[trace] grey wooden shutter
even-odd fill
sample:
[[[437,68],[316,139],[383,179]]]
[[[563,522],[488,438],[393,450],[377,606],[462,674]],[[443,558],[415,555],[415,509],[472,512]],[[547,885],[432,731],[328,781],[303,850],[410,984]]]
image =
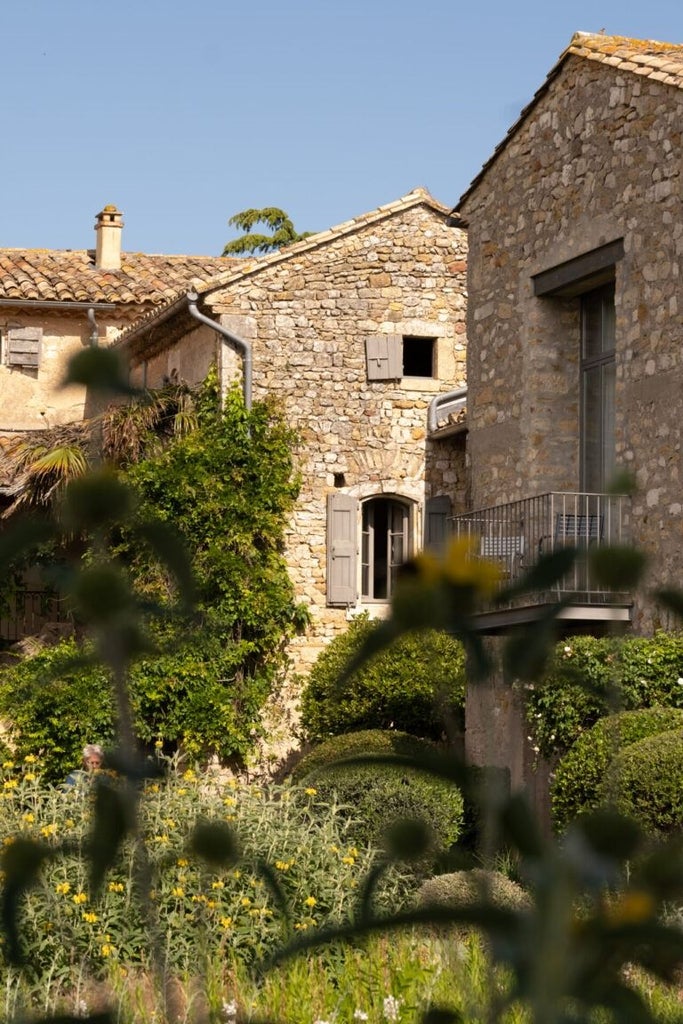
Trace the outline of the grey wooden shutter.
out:
[[[402,336],[384,334],[366,337],[366,360],[368,380],[400,379],[402,375]]]
[[[356,560],[358,540],[358,501],[347,494],[335,493],[328,496],[327,513],[327,601],[329,605],[349,606],[356,603],[357,595],[356,572]]]
[[[39,367],[40,346],[43,332],[41,328],[31,327],[11,328],[7,330],[7,338],[6,361],[8,366]]]
[[[428,499],[425,506],[424,539],[425,547],[436,552],[442,552],[445,548],[450,532],[448,518],[451,514],[452,505],[450,497],[444,495],[440,495]]]

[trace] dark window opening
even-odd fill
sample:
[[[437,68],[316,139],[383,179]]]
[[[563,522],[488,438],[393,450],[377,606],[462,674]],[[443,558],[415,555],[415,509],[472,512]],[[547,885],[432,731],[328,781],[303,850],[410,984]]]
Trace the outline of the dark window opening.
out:
[[[403,376],[433,378],[435,374],[435,361],[436,339],[420,337],[403,336]]]
[[[346,481],[345,474],[340,472],[335,472],[333,475],[335,489],[346,486]]]
[[[601,493],[605,491],[615,472],[615,323],[614,284],[581,295],[581,487],[585,492]]]
[[[393,499],[377,498],[364,503],[362,518],[362,580],[361,591],[363,599],[371,601],[385,601],[390,598],[395,585],[398,569],[409,556],[408,541],[409,510],[407,506]]]

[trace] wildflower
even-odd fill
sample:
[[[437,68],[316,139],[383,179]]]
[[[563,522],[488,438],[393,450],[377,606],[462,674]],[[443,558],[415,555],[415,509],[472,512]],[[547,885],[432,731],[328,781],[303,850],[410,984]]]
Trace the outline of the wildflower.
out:
[[[304,901],[305,906],[313,907],[315,906],[317,902],[316,898],[312,896],[308,896]]]
[[[211,899],[206,900],[207,909],[215,909],[217,905],[216,901]]]
[[[34,764],[37,762],[37,758],[35,755],[31,754],[27,754],[24,758],[24,762],[27,764]]]
[[[349,865],[354,865],[355,863],[355,859],[353,856],[347,855],[342,858],[342,863]]]
[[[347,853],[351,856],[355,858],[358,858],[359,854],[358,849],[354,846],[348,848]]]
[[[246,907],[251,905],[251,900],[250,898],[245,896],[246,897],[242,897],[240,902],[242,906]]]
[[[275,868],[281,871],[288,871],[291,865],[289,861],[283,861],[279,860],[275,862]]]
[[[353,1016],[354,1020],[363,1021],[368,1021],[368,1016],[367,1012],[366,1012],[361,1009],[357,1008],[354,1012]]]
[[[167,827],[172,829],[176,827],[176,823],[174,819],[168,818],[164,819],[164,823]]]
[[[196,778],[196,774],[193,769],[187,769],[183,774],[183,778],[188,781],[194,780]]]
[[[335,854],[339,854],[340,850],[338,846],[334,845],[333,845],[329,847],[330,852]]]
[[[305,790],[305,794],[309,796],[315,796],[317,793],[317,789],[316,789],[312,787],[307,787]]]
[[[14,762],[10,760],[3,762],[2,767],[9,770],[13,769],[15,766]]]
[[[26,772],[24,775],[24,780],[28,782],[36,781],[36,777],[35,773],[31,772]]]
[[[152,783],[148,785],[147,790],[150,793],[158,793],[160,789],[159,785],[156,783]]]
[[[69,818],[65,820],[65,826],[70,829],[74,827],[75,826],[75,822],[73,819]]]
[[[93,924],[98,921],[98,915],[93,912],[86,912],[82,914],[82,918],[86,923]]]
[[[176,898],[183,898],[185,895],[184,889],[181,887],[174,887],[172,890],[172,895]]]
[[[155,741],[155,747],[157,750],[162,748],[163,746],[163,742],[160,738]]]
[[[87,896],[84,892],[80,891],[72,897],[73,901],[76,905],[80,905],[87,902]]]
[[[230,807],[235,806],[237,802],[235,798],[233,797],[225,797],[223,800],[224,805]]]
[[[677,685],[682,686],[683,684],[683,677],[678,677],[677,681]]]
[[[7,779],[3,784],[5,789],[12,789],[17,787],[18,783],[17,779]]]
[[[626,891],[613,905],[607,907],[606,916],[611,924],[617,926],[640,924],[652,918],[655,912],[655,904],[651,894],[642,890]]]
[[[223,889],[224,887],[224,883],[221,879],[216,881],[212,882],[212,889],[217,890]]]
[[[179,795],[183,795],[187,794],[188,791],[186,787],[182,787],[177,790]]]
[[[55,834],[57,830],[57,825],[53,823],[42,827],[40,831],[42,836],[49,837]]]
[[[219,918],[219,923],[221,927],[227,930],[231,927],[233,922],[232,917],[227,916],[223,916]]]
[[[400,1011],[400,1006],[401,1000],[389,995],[383,999],[383,1013],[386,1020],[394,1022],[399,1019]]]
[[[22,816],[22,820],[27,823],[33,823],[35,820],[35,815],[31,812],[27,812]]]
[[[235,869],[232,874],[235,879],[239,879],[241,876],[241,872],[239,869]]]
[[[75,1008],[76,1015],[83,1017],[87,1016],[88,1012],[88,1006],[84,999],[80,999],[77,1004]]]
[[[182,867],[187,867],[189,863],[189,861],[185,858],[178,858],[176,862],[177,866]]]
[[[123,883],[119,882],[113,882],[113,881],[109,883],[108,888],[109,892],[113,892],[120,893],[124,891],[124,887]]]
[[[161,844],[169,844],[169,836],[166,834],[161,834],[154,837],[155,841]]]
[[[569,645],[565,645],[563,649],[564,655],[569,658],[572,654],[572,649]]]
[[[222,1005],[222,1012],[225,1018],[229,1020],[234,1019],[237,1015],[237,1006],[235,1000],[231,1000],[230,1002],[224,1001]]]
[[[55,892],[60,895],[67,895],[70,891],[71,887],[69,882],[63,882],[58,884],[55,888]]]
[[[100,951],[102,956],[106,958],[110,956],[115,952],[115,948],[109,943],[105,943],[101,945]]]

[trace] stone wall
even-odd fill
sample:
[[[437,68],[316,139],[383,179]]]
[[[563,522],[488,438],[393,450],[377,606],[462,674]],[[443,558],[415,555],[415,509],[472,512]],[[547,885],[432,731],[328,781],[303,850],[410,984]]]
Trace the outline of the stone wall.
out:
[[[579,338],[578,299],[534,298],[532,276],[621,238],[625,254],[616,263],[616,452],[619,465],[634,473],[639,488],[632,507],[633,539],[652,556],[652,580],[680,582],[683,577],[683,497],[681,483],[681,396],[683,392],[683,321],[679,291],[683,232],[681,201],[681,134],[683,130],[683,91],[650,78],[571,56],[464,202],[463,211],[469,225],[468,410],[473,506],[484,507],[548,491],[579,489]],[[653,606],[640,599],[634,611],[634,627],[642,632],[668,623]]]
[[[358,610],[328,607],[326,599],[326,495],[339,490],[360,500],[377,495],[394,495],[412,504],[411,532],[415,548],[421,543],[425,500],[436,494],[453,495],[458,512],[464,508],[465,474],[463,447],[427,439],[427,409],[433,396],[465,383],[465,274],[466,244],[464,231],[446,226],[446,215],[429,204],[421,203],[326,233],[319,244],[298,246],[290,255],[285,252],[204,297],[207,314],[253,345],[253,398],[275,396],[299,437],[296,459],[302,482],[300,497],[287,534],[287,557],[296,592],[310,609],[314,623],[308,635],[294,644],[295,669],[306,672],[328,638],[346,627],[348,615]],[[435,377],[368,380],[365,346],[367,336],[394,334],[437,339]],[[217,353],[225,380],[241,372],[241,357],[222,342],[210,351],[195,331],[154,359],[147,370],[148,382],[175,369],[188,380],[191,350],[193,373],[200,377]],[[381,614],[386,606],[371,605],[371,612]]]

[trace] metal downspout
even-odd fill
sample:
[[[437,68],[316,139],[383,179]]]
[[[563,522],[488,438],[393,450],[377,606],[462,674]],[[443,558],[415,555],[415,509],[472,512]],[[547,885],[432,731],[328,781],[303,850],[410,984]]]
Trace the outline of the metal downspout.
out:
[[[437,429],[437,413],[440,406],[466,398],[467,394],[467,387],[464,386],[436,396],[430,403],[428,410],[428,431],[432,432]]]
[[[245,408],[250,412],[252,401],[252,348],[250,343],[236,335],[219,323],[202,314],[197,308],[198,294],[191,290],[186,296],[188,303],[188,308],[191,315],[200,322],[211,328],[227,340],[240,349],[243,355],[243,392]]]
[[[90,335],[89,342],[92,347],[97,347],[99,342],[99,331],[95,315],[95,309],[91,305],[87,310],[87,317],[92,327],[92,330]]]

